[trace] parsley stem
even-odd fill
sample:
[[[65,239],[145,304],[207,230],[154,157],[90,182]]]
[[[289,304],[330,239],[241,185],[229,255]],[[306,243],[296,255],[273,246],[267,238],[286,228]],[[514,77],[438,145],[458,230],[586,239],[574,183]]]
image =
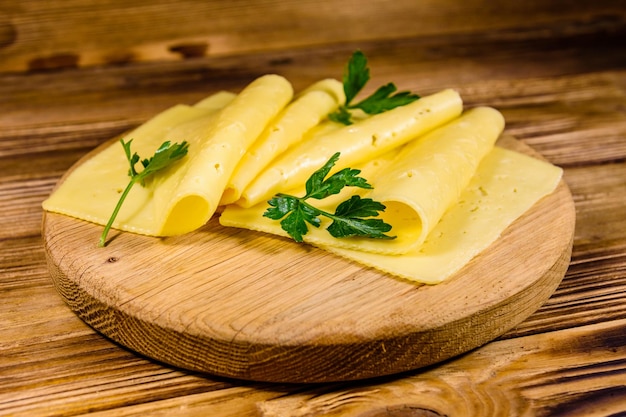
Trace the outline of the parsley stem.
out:
[[[130,181],[121,195],[115,208],[113,212],[100,237],[98,246],[103,248],[106,244],[106,238],[108,233],[112,226],[115,219],[118,214],[123,203],[128,194],[133,186],[137,181],[138,176],[133,176]]]

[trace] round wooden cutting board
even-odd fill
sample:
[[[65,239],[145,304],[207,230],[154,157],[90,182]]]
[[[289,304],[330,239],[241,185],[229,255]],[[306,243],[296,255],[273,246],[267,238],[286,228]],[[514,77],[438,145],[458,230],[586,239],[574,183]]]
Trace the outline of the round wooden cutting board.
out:
[[[194,233],[170,238],[154,238],[113,231],[105,248],[96,247],[103,227],[51,212],[43,215],[43,236],[50,272],[60,294],[76,314],[100,333],[139,353],[174,366],[230,377],[260,381],[291,382],[321,382],[362,379],[405,371],[443,361],[477,347],[505,333],[539,308],[555,290],[569,266],[574,230],[575,213],[573,200],[563,180],[558,188],[510,226],[496,242],[467,265],[451,279],[435,286],[418,285],[389,276],[317,249],[285,239],[251,231],[221,227],[215,219]],[[498,144],[532,154],[531,150],[513,139],[504,139]]]

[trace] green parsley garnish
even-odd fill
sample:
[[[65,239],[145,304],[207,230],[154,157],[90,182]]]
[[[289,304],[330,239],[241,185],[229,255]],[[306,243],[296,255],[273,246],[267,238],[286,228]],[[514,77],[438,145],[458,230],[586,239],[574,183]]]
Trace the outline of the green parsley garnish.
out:
[[[327,230],[333,237],[339,238],[355,236],[372,238],[391,239],[396,237],[384,234],[390,230],[392,226],[379,219],[372,219],[386,208],[382,203],[355,195],[338,205],[334,213],[323,211],[305,201],[311,198],[319,200],[338,193],[346,186],[352,186],[367,189],[373,188],[365,179],[357,175],[362,171],[355,169],[345,168],[326,178],[329,172],[341,155],[338,151],[322,167],[312,174],[306,183],[306,193],[304,197],[298,197],[280,193],[267,202],[272,206],[265,211],[264,216],[274,220],[281,220],[281,227],[297,242],[303,242],[303,236],[308,233],[307,223],[315,227],[319,227],[321,223],[319,216],[323,216],[333,220]]]
[[[370,73],[367,63],[367,59],[361,51],[355,51],[347,65],[343,77],[343,87],[346,99],[345,104],[340,106],[338,110],[327,116],[333,121],[347,125],[352,124],[352,117],[351,110],[359,109],[366,113],[371,115],[381,113],[410,103],[420,98],[419,96],[408,91],[400,92],[393,94],[398,88],[392,83],[386,84],[378,88],[373,94],[361,101],[354,104],[351,103],[357,95],[363,88],[370,79]]]
[[[141,160],[137,153],[131,153],[131,147],[132,139],[126,142],[122,138],[120,141],[124,149],[126,157],[130,166],[128,173],[130,180],[128,184],[122,193],[118,202],[110,218],[103,231],[99,241],[99,247],[105,246],[107,235],[123,203],[134,184],[139,182],[143,187],[147,177],[169,166],[174,162],[182,158],[187,154],[189,144],[185,141],[179,144],[177,143],[172,145],[169,141],[165,141],[156,151],[152,157],[140,161],[144,169],[140,172],[136,172],[135,165]]]

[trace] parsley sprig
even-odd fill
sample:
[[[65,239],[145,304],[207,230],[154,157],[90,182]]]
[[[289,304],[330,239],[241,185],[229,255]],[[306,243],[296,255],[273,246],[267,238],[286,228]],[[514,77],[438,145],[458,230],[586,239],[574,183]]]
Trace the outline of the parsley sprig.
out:
[[[130,181],[122,193],[114,210],[100,237],[99,246],[102,247],[106,245],[106,238],[111,227],[120,210],[123,203],[135,183],[139,183],[144,187],[146,178],[155,173],[169,166],[174,162],[182,158],[187,154],[188,148],[188,142],[177,143],[172,145],[170,141],[164,141],[151,157],[140,161],[143,169],[140,173],[136,170],[135,166],[141,159],[137,153],[131,153],[131,147],[132,139],[125,143],[124,139],[119,139],[122,145],[129,165],[128,175],[130,176]]]
[[[370,79],[370,73],[367,63],[367,59],[361,51],[355,51],[348,63],[344,72],[343,79],[343,87],[346,99],[345,104],[340,106],[337,111],[329,114],[329,118],[333,121],[347,125],[352,124],[352,115],[351,110],[359,109],[366,113],[371,115],[381,113],[410,103],[420,98],[419,96],[410,92],[406,91],[395,93],[397,89],[394,83],[388,83],[380,87],[370,96],[356,103],[352,103],[356,96],[364,87]]]
[[[357,169],[345,168],[326,178],[341,154],[337,151],[322,167],[312,174],[305,184],[306,194],[302,197],[280,193],[267,202],[271,206],[264,212],[264,216],[274,220],[280,220],[281,227],[297,242],[303,242],[303,236],[308,233],[307,223],[314,227],[320,227],[321,222],[320,216],[327,217],[333,221],[326,230],[334,237],[339,238],[355,236],[385,239],[392,239],[396,237],[384,234],[391,230],[391,226],[380,219],[373,219],[386,208],[382,203],[355,195],[338,205],[334,213],[321,210],[307,202],[309,198],[320,200],[332,195],[337,194],[345,187],[350,186],[366,189],[373,188],[365,179],[357,175],[362,171]]]

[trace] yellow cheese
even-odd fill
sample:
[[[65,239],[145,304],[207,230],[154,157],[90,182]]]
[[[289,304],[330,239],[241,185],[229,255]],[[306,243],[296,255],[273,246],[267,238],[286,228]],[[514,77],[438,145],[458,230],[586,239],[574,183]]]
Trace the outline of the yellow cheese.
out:
[[[289,82],[280,76],[268,75],[254,81],[235,97],[222,93],[206,99],[196,106],[176,106],[153,118],[127,136],[133,139],[132,150],[144,158],[150,156],[165,139],[174,142],[188,141],[190,145],[188,155],[172,167],[149,178],[145,187],[137,185],[131,190],[113,227],[121,230],[150,235],[161,236],[181,234],[194,230],[206,223],[216,210],[227,181],[241,157],[262,131],[293,97],[293,90]],[[115,143],[75,169],[43,205],[44,209],[68,215],[105,225],[121,192],[128,182],[128,165],[121,144]],[[222,110],[216,110],[225,104]]]
[[[226,91],[220,91],[209,96],[194,104],[194,107],[199,108],[210,110],[220,110],[230,103],[238,96],[234,93]]]
[[[327,78],[316,82],[297,94],[296,98],[302,97],[310,92],[315,91],[322,91],[330,95],[336,102],[341,103],[345,102],[345,95],[342,83],[335,79]]]
[[[106,224],[123,190],[129,182],[128,165],[124,151],[119,142],[115,142],[75,168],[43,204],[45,210],[63,214],[100,224]],[[131,150],[138,153],[141,157],[148,157],[166,140],[181,142],[189,139],[188,130],[214,122],[216,110],[180,105],[176,105],[160,113],[126,135],[126,141],[133,139]],[[119,229],[142,234],[157,234],[158,228],[157,209],[153,203],[154,185],[152,181],[148,181],[145,188],[137,185],[132,189],[121,210],[114,226]],[[196,149],[199,144],[191,143]]]
[[[342,127],[321,135],[310,136],[289,149],[272,163],[243,191],[242,198],[236,203],[244,207],[249,207],[267,200],[278,192],[283,192],[304,183],[309,176],[320,167],[336,152],[341,152],[341,157],[335,169],[355,165],[361,162],[381,155],[459,116],[462,110],[462,100],[454,90],[445,90],[438,93],[424,97],[412,103],[371,117],[349,126]]]
[[[374,190],[365,193],[355,188],[346,188],[342,195],[344,199],[349,197],[348,193],[357,193],[383,203],[387,208],[381,217],[394,228],[388,233],[397,237],[393,240],[386,240],[362,238],[338,239],[332,237],[326,230],[331,221],[323,217],[320,228],[312,228],[304,238],[306,242],[319,246],[335,246],[369,252],[392,254],[405,253],[422,243],[447,209],[458,200],[460,194],[470,181],[483,157],[492,149],[504,126],[504,119],[499,112],[491,108],[483,107],[467,111],[460,117],[408,143],[390,163],[379,163],[377,172],[366,171],[359,174],[371,183]],[[268,203],[260,203],[256,207],[248,208],[226,207],[220,219],[221,224],[228,226],[250,227],[258,230],[270,232],[275,231],[275,221],[261,217]],[[325,211],[334,212],[338,199],[334,198],[312,203]],[[289,191],[293,195],[304,195],[302,184],[300,189]]]
[[[426,237],[441,218],[445,211],[455,203],[475,173],[481,160],[493,147],[504,128],[504,117],[496,110],[485,106],[469,110],[457,119],[408,144],[398,156],[395,161],[372,180],[374,189],[366,196],[384,204],[386,208],[380,218],[393,226],[392,234],[398,237],[393,241],[383,241],[370,239],[340,240],[343,246],[372,252],[387,253],[404,253],[424,242]],[[335,244],[336,239],[321,244]]]
[[[316,126],[331,112],[337,109],[340,103],[345,100],[341,83],[336,80],[329,79],[320,81],[311,86],[284,109],[280,115],[267,127],[239,162],[225,190],[220,203],[222,205],[233,203],[239,199],[244,188],[278,155],[284,152],[288,147],[301,140],[306,133]]]
[[[285,78],[277,75],[266,75],[255,80],[239,93],[235,99],[221,111],[215,121],[207,131],[196,132],[203,140],[199,150],[189,152],[189,162],[184,165],[184,178],[181,182],[174,178],[164,176],[165,182],[156,188],[155,199],[159,199],[158,206],[167,208],[159,215],[165,220],[158,235],[174,235],[188,232],[206,223],[216,210],[227,183],[241,158],[265,128],[293,98],[293,88]],[[162,203],[157,195],[162,195]]]
[[[431,232],[424,243],[407,254],[397,256],[370,253],[333,247],[325,247],[329,251],[390,274],[413,281],[426,284],[437,284],[448,278],[458,271],[473,258],[498,239],[505,229],[543,197],[552,193],[560,181],[562,174],[561,169],[548,163],[511,151],[496,147],[483,160],[476,175],[461,196],[458,203],[449,210]]]

